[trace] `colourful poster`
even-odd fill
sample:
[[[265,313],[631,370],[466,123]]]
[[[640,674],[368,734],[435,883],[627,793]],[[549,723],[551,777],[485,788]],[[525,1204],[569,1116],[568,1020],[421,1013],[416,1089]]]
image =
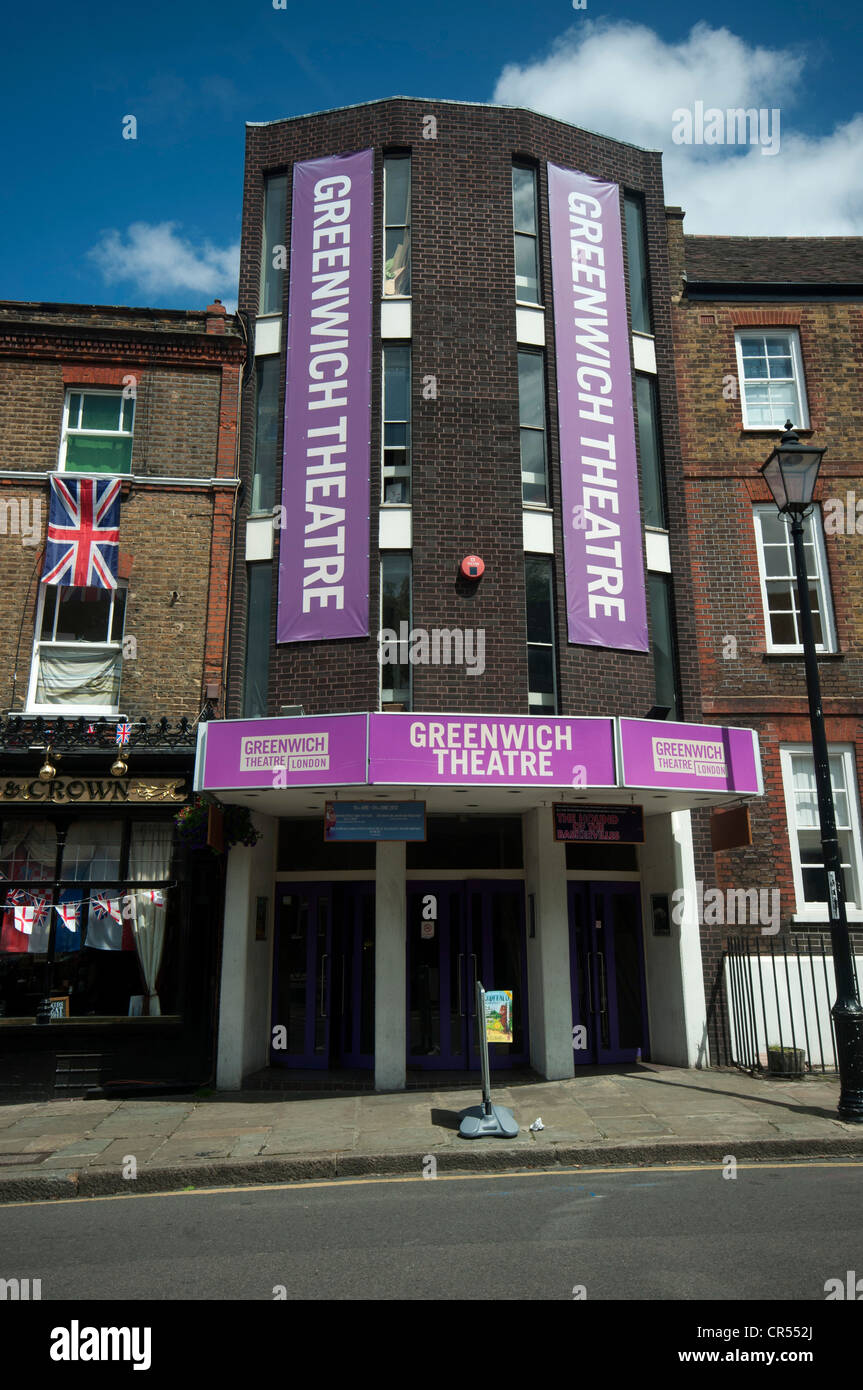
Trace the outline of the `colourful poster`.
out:
[[[487,990],[484,995],[485,1005],[486,1039],[488,1043],[513,1043],[513,990]]]

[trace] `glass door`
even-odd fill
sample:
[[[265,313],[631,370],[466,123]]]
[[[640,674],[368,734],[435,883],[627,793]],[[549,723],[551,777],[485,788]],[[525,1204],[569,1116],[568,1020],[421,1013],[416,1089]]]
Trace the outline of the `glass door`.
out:
[[[331,935],[332,931],[331,890],[329,884],[278,885],[270,1058],[272,1064],[290,1067],[326,1069],[330,1063],[330,1037],[332,964]]]
[[[640,886],[636,883],[569,883],[570,961],[573,1027],[583,1029],[580,1039],[584,1045],[574,1049],[575,1064],[617,1063],[636,1060],[648,1057],[647,1016],[640,903]]]

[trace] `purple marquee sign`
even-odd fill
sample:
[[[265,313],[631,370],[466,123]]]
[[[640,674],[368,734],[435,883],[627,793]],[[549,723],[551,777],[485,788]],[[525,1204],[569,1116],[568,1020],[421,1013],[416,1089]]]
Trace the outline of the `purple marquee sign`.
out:
[[[648,651],[647,624],[629,340],[618,186],[548,163],[548,175],[561,466],[561,485],[569,642],[643,652]]]
[[[608,719],[461,715],[373,714],[369,716],[369,782],[378,784],[504,786],[615,786],[612,720]]]
[[[196,790],[212,790],[365,784],[367,760],[367,716],[355,715],[215,721],[202,725],[203,749],[199,749],[195,779]]]
[[[634,720],[621,718],[619,722],[620,776],[621,785],[644,788],[667,788],[751,794],[761,794],[763,790],[757,736],[753,730],[732,727],[671,723],[653,720]]]
[[[307,161],[294,165],[292,217],[277,636],[278,642],[321,640],[368,635],[372,284],[372,217],[373,151]]]

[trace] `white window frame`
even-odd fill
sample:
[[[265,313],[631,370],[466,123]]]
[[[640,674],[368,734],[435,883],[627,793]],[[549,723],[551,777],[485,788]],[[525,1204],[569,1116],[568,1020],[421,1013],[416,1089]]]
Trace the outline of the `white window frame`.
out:
[[[800,856],[793,783],[792,756],[805,756],[814,767],[814,755],[810,744],[780,744],[780,764],[783,784],[796,905],[793,921],[804,923],[820,923],[830,921],[827,901],[817,905],[806,901],[803,888],[802,864]],[[854,881],[855,901],[846,901],[846,914],[849,922],[863,922],[863,846],[854,744],[828,744],[828,757],[841,757],[849,815],[850,825],[838,827],[840,831],[851,834],[851,869],[848,877]]]
[[[135,401],[134,397],[124,397],[122,388],[103,389],[84,386],[72,386],[67,388],[64,404],[60,447],[58,459],[58,471],[66,471],[67,444],[70,433],[76,436],[106,437],[134,440],[134,429]],[[113,397],[118,400],[118,418],[122,417],[122,402],[127,399],[132,400],[132,429],[128,431],[89,430],[74,427],[70,432],[69,418],[71,398],[74,394],[82,397],[99,395]],[[131,455],[128,472],[110,474],[106,473],[96,475],[102,477],[130,477],[132,470]],[[70,470],[75,476],[87,476],[79,469]]]
[[[122,687],[122,673],[118,693],[117,703],[113,705],[58,704],[36,703],[36,693],[38,684],[40,653],[43,646],[56,650],[68,648],[77,652],[88,651],[96,655],[113,653],[122,659],[123,633],[118,640],[99,643],[77,641],[71,642],[57,642],[51,639],[42,640],[41,635],[47,591],[53,594],[63,586],[40,584],[26,706],[24,713],[28,715],[47,714],[79,717],[102,716],[112,717],[119,714],[120,708],[119,700]],[[116,594],[121,590],[126,593],[126,603],[128,599],[127,585],[121,581],[117,589],[109,591],[111,600],[106,628],[109,633],[113,626]],[[126,610],[124,609],[123,622],[125,631]]]
[[[798,429],[809,429],[810,425],[799,332],[796,328],[764,326],[757,328],[735,330],[735,347],[737,362],[739,391],[742,415],[743,429],[758,432],[771,432],[784,429],[785,420],[767,424],[754,424],[749,422],[742,348],[742,341],[756,338],[787,337],[789,341],[795,391],[797,402],[797,413],[791,412],[792,424]]]
[[[816,643],[817,652],[832,653],[838,650],[836,629],[820,506],[816,504],[810,516],[804,519],[804,527],[808,521],[813,541],[818,573],[810,582],[819,590],[823,643]],[[766,565],[760,515],[772,513],[779,516],[775,503],[757,503],[753,509],[753,523],[755,534],[766,645],[766,650],[771,653],[803,654],[803,644],[777,644],[772,640],[767,588]],[[797,612],[797,591],[793,546],[790,527],[786,522],[788,533],[788,544],[791,566],[791,583],[793,599]]]

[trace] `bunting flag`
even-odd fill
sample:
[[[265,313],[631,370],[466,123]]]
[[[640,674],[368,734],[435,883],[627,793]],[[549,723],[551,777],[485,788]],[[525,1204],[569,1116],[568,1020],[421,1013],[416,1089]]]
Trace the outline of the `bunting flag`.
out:
[[[135,950],[133,919],[124,918],[122,909],[123,903],[122,897],[109,897],[105,892],[96,892],[92,897],[86,936],[86,947],[103,950]]]
[[[7,890],[0,931],[0,953],[14,953],[45,954],[48,949],[51,922],[50,901],[47,896],[20,889]]]
[[[42,582],[46,584],[90,588],[118,588],[119,524],[121,482],[119,478],[98,478],[65,474],[51,476],[50,510]]]
[[[55,954],[80,950],[83,943],[83,935],[81,919],[82,902],[79,892],[69,889],[60,891],[59,902],[54,905],[58,917],[55,936]]]

